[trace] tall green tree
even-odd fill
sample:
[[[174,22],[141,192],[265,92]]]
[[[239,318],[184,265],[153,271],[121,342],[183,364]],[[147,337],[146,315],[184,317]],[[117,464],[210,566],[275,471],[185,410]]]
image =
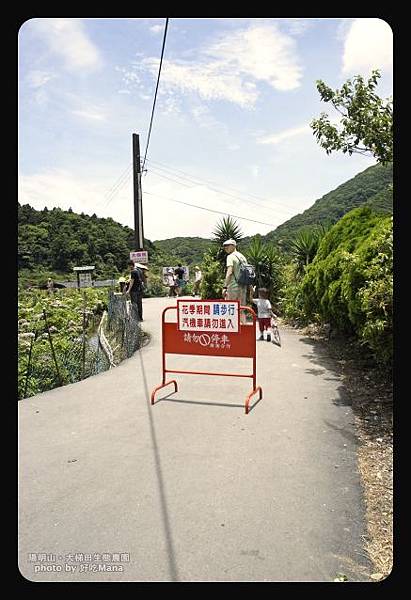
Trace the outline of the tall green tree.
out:
[[[326,113],[322,113],[318,119],[314,119],[310,125],[320,145],[326,150],[327,154],[339,150],[350,155],[356,153],[374,156],[379,163],[385,164],[393,161],[393,106],[391,97],[384,100],[375,93],[377,81],[381,76],[379,70],[373,70],[370,78],[365,82],[363,77],[359,75],[347,80],[340,89],[333,90],[321,80],[317,80],[317,89],[323,101],[332,105],[341,116],[339,124],[334,126]]]

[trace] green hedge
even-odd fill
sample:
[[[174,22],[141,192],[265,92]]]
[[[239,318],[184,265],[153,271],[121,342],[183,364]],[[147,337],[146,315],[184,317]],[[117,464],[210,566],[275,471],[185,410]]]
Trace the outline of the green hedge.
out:
[[[330,324],[338,330],[356,334],[361,341],[369,346],[378,361],[388,364],[392,361],[392,313],[393,279],[392,216],[378,214],[368,207],[361,207],[346,214],[323,238],[314,261],[308,266],[300,287],[307,316]]]

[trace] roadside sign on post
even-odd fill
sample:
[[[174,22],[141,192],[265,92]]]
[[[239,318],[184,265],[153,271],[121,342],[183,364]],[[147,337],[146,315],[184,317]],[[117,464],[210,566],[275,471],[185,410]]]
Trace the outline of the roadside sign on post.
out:
[[[148,251],[142,250],[143,251],[138,251],[130,252],[130,260],[133,260],[134,262],[138,262],[142,264],[147,264],[148,262]]]
[[[262,399],[262,388],[256,385],[256,315],[251,308],[239,305],[239,301],[186,299],[177,300],[177,306],[169,306],[163,310],[162,319],[162,383],[153,390],[151,396],[151,404],[153,405],[156,392],[160,389],[173,383],[176,391],[179,389],[175,380],[166,381],[166,373],[171,373],[220,376],[248,377],[253,379],[253,388],[246,398],[245,405],[245,413],[248,414],[251,397],[259,391],[259,399]],[[222,357],[237,357],[253,359],[253,373],[247,374],[195,371],[168,369],[166,363],[166,354],[199,355]],[[252,322],[241,324],[239,316],[240,310],[247,312],[252,316]],[[178,318],[174,321],[165,320],[165,316],[170,311],[175,311]]]

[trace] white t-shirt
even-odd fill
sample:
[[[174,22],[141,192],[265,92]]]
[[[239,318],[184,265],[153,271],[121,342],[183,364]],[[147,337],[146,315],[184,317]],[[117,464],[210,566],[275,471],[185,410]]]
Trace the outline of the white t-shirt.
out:
[[[196,270],[195,273],[195,282],[196,282],[201,280],[202,274],[200,270]]]
[[[257,299],[253,299],[252,302],[256,304],[257,304],[257,310],[258,310],[257,314],[258,318],[270,318],[271,316],[271,311],[272,309],[270,301],[267,299],[263,299],[259,298]]]

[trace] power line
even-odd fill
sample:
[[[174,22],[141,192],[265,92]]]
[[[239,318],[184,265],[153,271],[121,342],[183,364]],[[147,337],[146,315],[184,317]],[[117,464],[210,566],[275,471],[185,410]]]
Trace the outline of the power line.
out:
[[[166,18],[165,28],[164,32],[162,48],[160,62],[158,75],[154,98],[148,134],[146,146],[144,159],[143,161],[142,170],[144,170],[145,163],[150,139],[153,120],[154,112],[156,101],[161,71],[163,58],[166,39],[168,24],[169,18]]]
[[[108,194],[106,202],[102,208],[106,208],[123,187],[126,185],[129,180],[132,168],[132,163],[131,163],[121,177],[117,181],[116,183]]]
[[[269,226],[276,228],[279,226],[274,224],[259,221],[243,217],[230,213],[207,208],[181,201],[173,199],[160,195],[156,193],[148,192],[146,190],[145,194],[157,196],[157,197],[173,202],[181,204],[199,209],[210,212],[229,216],[234,217],[239,219]]]
[[[193,182],[191,185],[177,180],[167,176],[170,174],[165,175],[156,171],[159,167],[155,167],[155,171],[152,168],[150,172],[160,177],[162,177],[180,185],[190,188],[194,187],[194,185],[201,185],[214,192],[228,196],[233,198],[238,201],[239,200],[243,202],[245,201],[256,206],[265,210],[269,210],[277,213],[278,211],[294,216],[296,213],[290,210],[286,210],[281,208],[271,208],[267,206],[261,204],[247,198],[241,198],[232,194],[219,190],[208,185],[204,183]],[[177,175],[175,176],[183,178]],[[233,201],[230,202],[233,204]]]
[[[236,192],[243,196],[252,197],[258,200],[262,200],[264,202],[276,203],[276,205],[283,207],[291,213],[289,206],[286,205],[277,201],[274,201],[267,198],[250,193],[246,192],[242,192],[236,188],[229,186],[225,186],[214,181],[208,179],[200,178],[196,176],[191,175],[184,171],[177,169],[173,167],[169,167],[158,161],[151,159],[146,159],[150,162],[160,166],[156,168],[163,168],[163,170],[167,169],[169,171],[181,173],[187,177],[182,177],[180,178],[195,180],[202,182],[211,183],[221,188],[231,190]]]

